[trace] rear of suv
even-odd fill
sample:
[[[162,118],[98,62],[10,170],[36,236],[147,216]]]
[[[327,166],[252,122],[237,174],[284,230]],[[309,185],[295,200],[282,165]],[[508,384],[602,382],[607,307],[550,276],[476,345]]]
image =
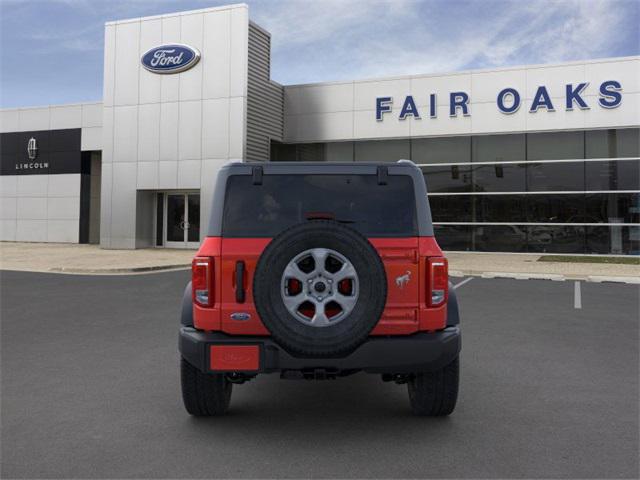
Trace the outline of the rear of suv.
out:
[[[279,373],[283,379],[322,379],[343,377],[359,372],[380,374],[385,381],[407,384],[412,411],[419,415],[439,416],[451,414],[457,401],[461,339],[457,301],[448,281],[447,261],[435,240],[424,179],[420,170],[408,160],[392,164],[352,164],[303,163],[229,164],[220,171],[213,199],[207,235],[192,263],[192,281],[187,285],[183,299],[179,343],[181,358],[181,381],[184,404],[190,414],[199,416],[220,415],[228,410],[232,388],[262,373]]]

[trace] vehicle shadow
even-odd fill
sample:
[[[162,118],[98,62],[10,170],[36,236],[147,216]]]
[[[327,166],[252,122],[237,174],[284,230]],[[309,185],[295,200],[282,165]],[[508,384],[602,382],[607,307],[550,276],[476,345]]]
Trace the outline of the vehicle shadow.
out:
[[[340,431],[341,441],[349,440],[350,436],[361,438],[362,432],[388,431],[406,427],[406,434],[417,428],[424,439],[426,426],[439,430],[452,422],[453,417],[434,418],[414,416],[410,410],[406,385],[382,382],[379,376],[360,373],[346,378],[323,381],[291,380],[280,380],[277,375],[265,375],[246,384],[234,387],[230,409],[224,417],[192,418],[189,425],[203,432],[209,431],[217,436],[229,427],[234,430],[241,429],[246,434],[253,432],[277,431],[278,436],[290,434],[298,438],[312,436],[316,442],[324,438],[328,442],[336,442],[335,432]]]

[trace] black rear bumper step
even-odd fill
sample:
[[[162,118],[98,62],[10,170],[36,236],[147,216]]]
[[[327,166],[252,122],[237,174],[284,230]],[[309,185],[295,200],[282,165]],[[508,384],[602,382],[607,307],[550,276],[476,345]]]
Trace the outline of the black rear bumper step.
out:
[[[191,327],[182,326],[180,330],[179,349],[182,356],[190,363],[203,372],[209,372],[209,353],[211,345],[258,345],[260,349],[260,368],[256,373],[271,373],[291,370],[302,371],[310,371],[321,369],[334,371],[359,370],[371,373],[380,373],[397,374],[438,370],[453,361],[459,354],[461,347],[461,334],[459,326],[451,326],[439,331],[431,333],[423,332],[405,336],[372,336],[350,354],[337,358],[304,358],[293,356],[277,344],[271,337],[251,336],[232,336],[218,332],[204,332]]]

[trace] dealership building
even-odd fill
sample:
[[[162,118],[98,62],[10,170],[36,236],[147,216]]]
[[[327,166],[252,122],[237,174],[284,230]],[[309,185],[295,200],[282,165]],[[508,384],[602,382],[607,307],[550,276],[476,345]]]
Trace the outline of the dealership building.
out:
[[[438,242],[447,250],[640,255],[640,57],[611,58],[567,63],[457,72],[298,85],[280,85],[270,79],[270,34],[250,20],[248,6],[237,5],[106,23],[105,27],[103,102],[0,110],[0,150],[1,240],[8,241],[95,243],[104,248],[196,247],[206,230],[218,170],[228,162],[307,161],[346,162],[392,162],[410,158],[425,173]]]

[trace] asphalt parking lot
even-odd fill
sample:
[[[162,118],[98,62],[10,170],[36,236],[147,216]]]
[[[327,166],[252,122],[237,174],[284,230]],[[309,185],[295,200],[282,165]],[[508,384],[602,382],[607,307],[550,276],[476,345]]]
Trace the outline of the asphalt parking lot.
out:
[[[188,271],[128,276],[92,276],[1,272],[1,408],[2,478],[52,478],[357,477],[361,478],[434,477],[638,478],[639,289],[637,285],[580,283],[578,303],[575,282],[473,278],[458,289],[464,325],[461,386],[458,408],[451,417],[442,419],[415,418],[409,412],[406,387],[382,382],[378,377],[361,374],[333,381],[286,381],[267,375],[234,389],[230,414],[223,418],[193,419],[184,412],[180,399],[177,347],[177,311]]]

